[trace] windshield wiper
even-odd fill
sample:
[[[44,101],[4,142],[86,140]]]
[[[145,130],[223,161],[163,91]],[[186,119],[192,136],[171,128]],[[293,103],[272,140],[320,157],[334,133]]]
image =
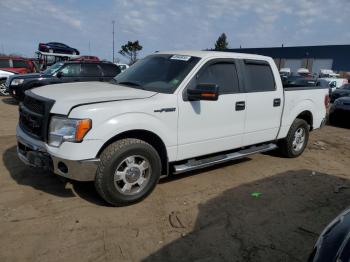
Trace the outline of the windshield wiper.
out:
[[[141,85],[139,83],[128,81],[124,81],[120,82],[117,82],[117,84],[121,84],[125,85],[134,86],[140,87]]]
[[[121,82],[115,82],[118,84],[127,85],[125,86],[133,87],[139,89],[146,90],[143,86],[136,82],[128,81],[123,81]]]

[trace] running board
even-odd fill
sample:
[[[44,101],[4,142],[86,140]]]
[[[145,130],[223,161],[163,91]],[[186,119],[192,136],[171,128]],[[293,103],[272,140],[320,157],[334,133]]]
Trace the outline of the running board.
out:
[[[254,146],[249,148],[234,152],[221,155],[214,156],[198,160],[193,159],[186,162],[185,164],[175,165],[174,166],[175,171],[174,174],[177,174],[186,172],[207,167],[218,164],[234,160],[241,159],[249,155],[255,154],[256,153],[260,153],[276,149],[277,147],[275,144],[271,143],[270,144],[266,144],[258,146]]]

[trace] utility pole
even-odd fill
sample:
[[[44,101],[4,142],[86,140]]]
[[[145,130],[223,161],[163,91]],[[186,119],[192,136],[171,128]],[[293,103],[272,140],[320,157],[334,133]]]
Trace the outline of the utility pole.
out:
[[[115,51],[114,40],[114,30],[115,22],[113,19],[112,23],[113,27],[112,36],[113,36],[112,47],[112,56],[113,56],[112,60],[113,64],[115,60],[115,56],[114,49]]]

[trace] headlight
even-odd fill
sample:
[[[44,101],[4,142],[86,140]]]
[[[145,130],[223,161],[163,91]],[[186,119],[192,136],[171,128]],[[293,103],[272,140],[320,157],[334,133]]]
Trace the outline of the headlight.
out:
[[[24,79],[15,79],[11,81],[11,85],[15,85],[13,86],[18,85],[19,85],[23,83],[24,81]]]
[[[91,119],[70,119],[65,117],[57,116],[52,116],[49,127],[49,137],[48,142],[50,146],[59,147],[64,141],[71,142],[81,142],[86,134],[92,128],[92,123]]]

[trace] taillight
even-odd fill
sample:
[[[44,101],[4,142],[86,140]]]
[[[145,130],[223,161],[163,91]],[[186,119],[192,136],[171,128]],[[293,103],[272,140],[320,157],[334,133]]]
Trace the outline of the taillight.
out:
[[[325,94],[324,104],[326,109],[329,107],[330,103],[330,98],[328,94],[326,96]]]

